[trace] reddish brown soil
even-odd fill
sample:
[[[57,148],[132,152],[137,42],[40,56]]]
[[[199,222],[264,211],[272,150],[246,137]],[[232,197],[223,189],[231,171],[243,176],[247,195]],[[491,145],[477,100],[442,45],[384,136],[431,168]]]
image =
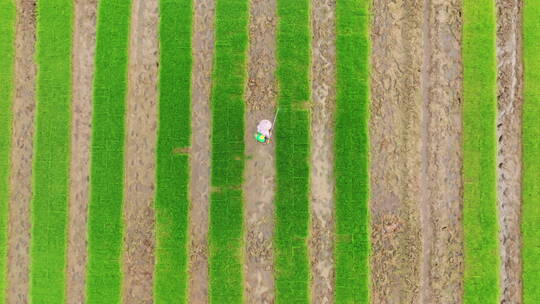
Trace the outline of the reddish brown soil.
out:
[[[247,303],[274,303],[275,294],[274,287],[273,245],[274,222],[275,160],[275,146],[272,140],[266,144],[257,143],[253,138],[258,122],[263,119],[273,119],[275,109],[276,83],[275,75],[276,63],[275,53],[276,47],[275,39],[276,35],[276,0],[250,0],[250,7],[248,69],[248,76],[246,92],[245,135],[246,153],[247,154],[244,185],[246,241],[244,268],[245,278],[245,296]]]
[[[210,161],[211,145],[210,141],[211,125],[210,100],[212,63],[214,46],[214,35],[213,28],[214,24],[215,6],[214,0],[194,0],[194,21],[192,42],[193,52],[192,91],[192,133],[190,155],[191,178],[189,187],[191,203],[189,218],[190,252],[189,267],[189,303],[198,304],[208,303],[208,223],[210,180]]]
[[[498,112],[497,123],[498,149],[497,157],[498,167],[498,181],[497,188],[499,211],[501,263],[501,277],[500,281],[502,290],[501,303],[522,303],[522,283],[520,217],[521,219],[521,122],[523,95],[523,72],[521,44],[521,33],[522,1],[514,0],[497,0],[497,45],[498,79]]]
[[[334,160],[333,156],[335,92],[336,81],[335,76],[336,51],[335,40],[335,0],[311,0],[312,26],[312,67],[311,74],[312,96],[311,119],[311,156],[310,185],[311,229],[309,241],[309,246],[311,270],[311,293],[312,303],[333,303],[334,283],[335,274],[334,269],[333,247],[334,241],[334,183],[333,168]]]
[[[85,286],[87,255],[87,215],[89,196],[89,168],[91,136],[91,126],[94,61],[95,49],[97,0],[91,1],[84,1],[80,0],[75,2],[75,22],[73,38],[73,90],[72,113],[71,161],[70,174],[70,198],[67,259],[67,277],[66,296],[68,304],[77,304],[85,302]]]
[[[128,96],[127,101],[127,129],[126,140],[124,216],[125,224],[123,267],[123,303],[129,304],[136,303],[153,303],[153,279],[155,238],[154,229],[154,211],[153,207],[155,188],[155,153],[157,121],[157,103],[158,93],[157,89],[158,71],[158,27],[159,15],[158,10],[159,4],[158,0],[137,0],[133,2],[130,40]]]
[[[31,223],[30,218],[30,206],[32,195],[32,167],[34,126],[36,65],[34,59],[36,36],[35,38],[36,24],[36,2],[32,0],[20,0],[16,2],[17,10],[15,52],[15,86],[13,110],[12,143],[10,177],[10,193],[8,231],[8,258],[7,281],[7,303],[28,303],[29,279],[29,254]]]

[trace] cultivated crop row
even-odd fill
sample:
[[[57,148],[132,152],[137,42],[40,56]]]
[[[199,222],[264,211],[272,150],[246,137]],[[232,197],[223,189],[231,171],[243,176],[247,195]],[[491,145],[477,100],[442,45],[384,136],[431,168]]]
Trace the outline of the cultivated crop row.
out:
[[[0,1],[0,59],[0,95],[0,270],[2,274],[0,276],[0,304],[5,303],[6,280],[7,238],[8,204],[10,195],[9,190],[9,173],[10,163],[12,111],[13,98],[14,70],[14,60],[15,22],[16,10],[13,1]]]
[[[496,196],[496,101],[495,22],[493,1],[485,0],[465,0],[463,4],[463,40],[462,44],[463,62],[463,176],[464,183],[463,212],[465,269],[464,280],[464,303],[496,303],[499,295],[499,279],[498,230]]]
[[[191,104],[190,87],[192,59],[191,54],[191,25],[192,21],[191,0],[175,0],[173,1],[160,1],[160,57],[159,102],[159,119],[157,151],[157,183],[155,207],[156,213],[156,236],[155,299],[156,303],[185,303],[187,292],[187,262],[188,258],[187,245],[188,212],[189,206],[188,194],[189,172],[188,155],[178,153],[177,149],[190,146],[191,126],[190,122]]]
[[[523,16],[523,53],[524,75],[524,93],[522,138],[523,152],[522,197],[523,201],[522,210],[522,231],[523,303],[540,303],[540,289],[538,285],[540,281],[540,240],[539,236],[540,226],[540,172],[540,119],[540,39],[540,0],[524,1]]]
[[[211,303],[241,303],[243,292],[243,202],[241,186],[243,181],[244,159],[244,101],[243,96],[246,74],[246,55],[248,36],[247,30],[248,20],[248,0],[218,0],[216,4],[215,37],[215,48],[212,95],[211,99],[212,113],[211,197],[210,210],[209,245],[209,294]]]
[[[369,60],[368,26],[369,20],[369,2],[365,0],[355,0],[351,1],[337,1],[336,11],[337,35],[336,39],[337,57],[337,72],[335,136],[335,175],[336,229],[334,254],[335,258],[335,303],[368,303],[369,248],[368,225],[368,193],[369,189],[368,166],[368,157],[369,145],[368,136],[369,96],[368,82]]]
[[[30,297],[36,301],[47,303],[59,303],[64,301],[67,227],[70,147],[71,129],[71,57],[73,6],[70,0],[55,0],[51,1],[38,1],[37,12],[37,63],[39,67],[37,76],[37,95],[36,128],[34,140],[33,188],[32,213],[32,230],[30,278]]]
[[[89,304],[102,303],[104,298],[109,303],[120,303],[121,268],[123,225],[122,212],[124,187],[124,167],[125,99],[127,87],[128,42],[131,1],[104,0],[99,2],[97,30],[94,87],[91,158],[91,196],[89,208],[87,287],[87,300]]]
[[[309,213],[308,189],[309,185],[309,112],[306,107],[309,105],[310,91],[309,87],[310,47],[309,1],[305,0],[295,1],[277,0],[277,9],[279,20],[277,31],[277,76],[279,91],[278,103],[279,109],[279,127],[276,131],[276,178],[277,184],[275,202],[276,209],[275,230],[275,257],[276,303],[308,303],[309,294],[309,269],[307,244]]]

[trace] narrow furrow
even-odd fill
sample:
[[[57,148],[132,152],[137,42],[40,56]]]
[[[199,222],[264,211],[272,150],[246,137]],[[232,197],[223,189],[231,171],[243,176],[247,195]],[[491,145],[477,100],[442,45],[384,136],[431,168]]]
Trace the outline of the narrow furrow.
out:
[[[19,0],[16,2],[17,10],[16,22],[15,61],[14,71],[15,75],[13,109],[12,143],[10,177],[10,194],[8,232],[8,260],[7,283],[7,303],[29,303],[29,266],[30,258],[29,254],[30,238],[30,206],[32,195],[32,171],[33,149],[34,121],[36,98],[35,94],[36,66],[34,58],[36,37],[36,1]]]
[[[334,245],[334,190],[335,186],[334,175],[334,152],[333,148],[334,136],[334,116],[336,97],[336,44],[335,17],[336,2],[331,0],[311,0],[311,28],[312,32],[311,51],[311,97],[313,104],[311,110],[311,141],[310,200],[311,226],[309,240],[309,247],[311,270],[311,303],[334,303],[334,284],[335,274],[333,249]]]
[[[393,2],[374,1],[371,34],[372,43],[371,74],[371,88],[372,96],[370,128],[371,160],[370,169],[371,199],[370,203],[372,252],[371,261],[371,300],[376,303],[414,303],[420,300],[419,290],[421,258],[421,226],[419,210],[421,195],[421,117],[422,103],[420,87],[422,1],[409,0]]]
[[[461,1],[427,0],[424,4],[424,60],[422,68],[423,109],[422,152],[422,162],[423,170],[421,211],[422,215],[422,244],[423,248],[421,284],[422,303],[461,303],[463,287],[463,248],[462,213],[462,179],[461,175],[462,155],[461,143],[462,137],[462,120],[461,116],[462,96],[461,31]]]
[[[156,133],[157,125],[158,77],[159,47],[158,42],[159,0],[137,0],[133,2],[132,11],[129,56],[127,110],[126,114],[125,179],[124,219],[125,223],[124,237],[122,301],[127,304],[136,303],[153,303],[154,255],[155,241],[154,226],[155,222],[154,209],[156,155]]]
[[[522,303],[522,284],[521,235],[521,184],[522,164],[521,151],[522,143],[521,138],[523,90],[523,73],[521,43],[522,35],[521,31],[522,1],[514,0],[497,0],[497,57],[498,69],[497,73],[498,97],[497,136],[498,140],[497,157],[497,188],[499,219],[499,236],[501,260],[501,271],[500,284],[502,295],[500,299],[500,303]]]
[[[189,283],[189,302],[195,304],[208,303],[208,238],[209,216],[210,170],[211,144],[210,140],[211,128],[210,95],[212,84],[211,76],[213,64],[214,48],[214,34],[215,0],[195,0],[194,5],[194,13],[192,43],[193,50],[192,91],[192,116],[191,121],[192,133],[190,155],[191,178],[189,187],[191,204],[190,208],[189,229],[190,238]]]
[[[276,0],[250,0],[250,9],[248,67],[248,78],[246,90],[245,137],[247,158],[244,183],[245,211],[245,249],[244,272],[246,277],[245,290],[247,303],[274,303],[275,296],[274,283],[273,243],[274,225],[275,165],[275,143],[273,139],[265,144],[258,143],[254,137],[259,121],[265,119],[272,120],[275,112],[276,84],[275,74],[276,64]]]
[[[85,294],[87,251],[87,218],[89,195],[89,183],[92,105],[92,91],[94,68],[97,0],[91,1],[75,1],[75,8],[73,42],[73,67],[72,78],[73,84],[71,113],[72,117],[71,142],[70,191],[67,261],[67,275],[66,298],[68,304],[85,303]]]

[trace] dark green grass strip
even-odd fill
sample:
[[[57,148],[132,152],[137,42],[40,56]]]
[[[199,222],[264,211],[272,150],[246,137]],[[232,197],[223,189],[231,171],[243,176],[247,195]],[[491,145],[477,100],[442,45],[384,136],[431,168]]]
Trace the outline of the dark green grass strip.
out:
[[[7,253],[7,229],[8,213],[10,166],[11,132],[13,95],[14,69],[14,47],[16,10],[13,0],[0,0],[0,304],[4,304],[6,297],[6,281],[7,269],[6,265]]]
[[[335,267],[336,274],[335,289],[335,303],[368,303],[368,259],[369,247],[368,224],[368,151],[369,147],[368,134],[368,107],[369,103],[368,84],[368,60],[369,47],[368,42],[369,4],[367,0],[337,1],[336,14],[337,35],[336,39],[337,57],[337,83],[335,137],[336,218]]]
[[[498,303],[499,293],[499,263],[496,191],[496,79],[494,2],[490,0],[463,0],[463,67],[464,71],[463,88],[464,99],[463,106],[463,163],[464,185],[464,206],[463,213],[465,261],[464,288],[464,303],[479,303],[483,304]]]
[[[247,27],[248,21],[248,0],[217,0],[216,6],[215,35],[215,51],[212,96],[212,161],[211,183],[212,187],[210,211],[209,246],[209,283],[211,303],[243,303],[243,271],[242,264],[243,232],[243,196],[241,188],[244,165],[244,102],[243,98],[246,75],[245,66],[248,35]]]
[[[95,67],[92,134],[91,195],[89,210],[89,234],[88,247],[89,253],[87,277],[87,304],[100,304],[106,302],[112,304],[119,303],[121,295],[121,264],[123,225],[122,215],[124,175],[124,148],[125,98],[127,87],[127,74],[129,27],[131,1],[103,0],[99,1]]]
[[[540,257],[540,140],[540,43],[540,0],[528,0],[524,2],[523,15],[523,51],[524,73],[524,94],[522,140],[523,144],[523,184],[522,229],[523,285],[523,304],[540,303]]]
[[[157,239],[155,277],[155,303],[162,304],[187,303],[187,261],[188,198],[189,167],[187,155],[173,152],[177,148],[189,147],[190,143],[190,88],[192,59],[191,54],[191,33],[192,13],[191,0],[160,0],[160,54],[159,119],[157,155],[156,232]]]
[[[65,293],[65,278],[68,198],[71,107],[71,58],[73,9],[71,0],[49,0],[47,1],[38,1],[37,14],[37,63],[38,67],[37,84],[36,132],[34,146],[34,158],[32,214],[32,237],[31,250],[30,289],[31,299],[37,303],[64,303]]]
[[[277,75],[279,90],[278,104],[280,109],[279,116],[276,123],[276,172],[277,176],[275,238],[276,302],[280,304],[308,303],[309,297],[309,270],[307,246],[309,215],[308,189],[309,185],[309,112],[304,109],[306,102],[310,102],[309,78],[310,60],[310,45],[309,2],[305,0],[292,1],[288,0],[277,0],[277,6],[279,19],[277,37],[278,44],[277,55],[278,64]]]

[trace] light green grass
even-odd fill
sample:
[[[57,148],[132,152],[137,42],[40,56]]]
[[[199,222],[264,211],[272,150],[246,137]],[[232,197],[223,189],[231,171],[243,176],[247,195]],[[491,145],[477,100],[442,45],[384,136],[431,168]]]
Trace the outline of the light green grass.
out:
[[[15,28],[16,8],[13,0],[0,0],[0,232],[0,304],[4,304],[6,299],[7,253],[7,228],[8,214],[10,167],[11,133],[13,96],[14,74],[14,50]]]
[[[368,153],[369,145],[368,136],[369,96],[368,81],[369,39],[368,35],[369,13],[369,1],[365,0],[337,1],[336,14],[337,35],[336,40],[337,62],[337,76],[335,138],[336,218],[335,265],[335,303],[368,303],[369,244],[368,225],[368,182]]]
[[[540,49],[540,0],[525,0],[523,11],[523,52],[524,74],[524,93],[522,139],[523,147],[523,166],[522,185],[523,189],[522,222],[522,238],[523,276],[523,303],[527,304],[534,303],[540,303],[540,260],[540,143]]]
[[[499,293],[499,263],[496,188],[496,73],[495,50],[495,18],[494,13],[495,3],[490,0],[464,0],[463,5],[463,67],[464,71],[463,88],[464,99],[463,104],[463,164],[464,186],[464,206],[463,213],[465,262],[464,285],[464,304],[474,303],[485,304],[498,303]]]
[[[211,195],[209,239],[209,291],[211,303],[243,303],[243,298],[243,229],[243,196],[241,188],[244,165],[244,102],[243,98],[246,75],[246,57],[248,34],[247,28],[248,18],[248,0],[217,0],[216,5],[215,36],[215,51],[212,96],[212,161],[211,184],[213,188]]]
[[[278,104],[280,109],[276,131],[276,197],[275,248],[276,304],[292,304],[309,303],[309,270],[307,244],[309,217],[309,202],[308,198],[309,176],[309,112],[301,107],[304,102],[310,102],[309,77],[311,47],[310,42],[309,5],[308,0],[278,0],[277,4],[279,20],[277,32],[277,77],[279,88]]]
[[[119,303],[121,296],[121,267],[123,224],[122,215],[124,176],[125,99],[127,87],[127,75],[129,24],[131,9],[131,1],[101,0],[99,4],[98,13],[94,87],[91,164],[91,195],[89,209],[87,288],[87,304],[101,304],[105,301],[109,304]]]
[[[157,242],[156,247],[155,286],[155,303],[162,304],[187,303],[187,265],[188,253],[187,249],[189,168],[187,155],[181,155],[172,151],[176,148],[189,147],[191,130],[190,123],[190,89],[192,60],[191,51],[192,5],[190,0],[160,0],[160,54],[159,119],[157,151],[156,225],[156,234]]]
[[[34,141],[34,158],[32,211],[30,285],[30,297],[34,303],[64,303],[65,293],[65,274],[67,239],[67,222],[69,177],[71,106],[71,60],[73,8],[71,0],[50,0],[48,1],[38,1],[37,12],[37,90],[36,131]]]

